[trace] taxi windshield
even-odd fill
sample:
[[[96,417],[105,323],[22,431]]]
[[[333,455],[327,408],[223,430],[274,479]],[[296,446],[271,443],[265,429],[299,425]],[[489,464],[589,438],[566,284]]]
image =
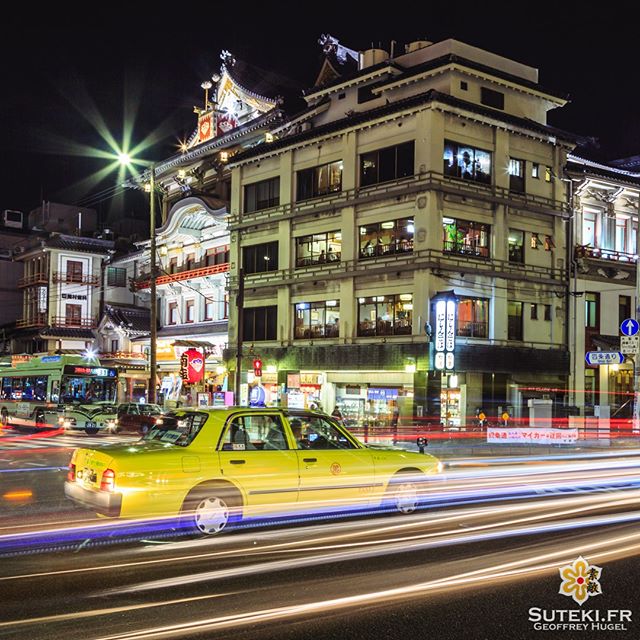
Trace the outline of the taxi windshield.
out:
[[[184,446],[188,446],[194,439],[201,429],[207,419],[207,414],[196,412],[172,412],[159,419],[156,424],[142,439],[146,441],[157,441]]]

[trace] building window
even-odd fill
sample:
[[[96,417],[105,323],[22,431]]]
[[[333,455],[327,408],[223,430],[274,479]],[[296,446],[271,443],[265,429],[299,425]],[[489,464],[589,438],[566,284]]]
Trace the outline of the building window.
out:
[[[551,321],[552,317],[551,312],[552,312],[552,308],[550,304],[545,304],[544,307],[544,320],[547,321]]]
[[[588,328],[599,329],[599,293],[586,293],[585,295],[585,326]]]
[[[119,350],[119,340],[117,339],[112,339],[111,342],[111,347],[110,352],[113,353],[117,353]]]
[[[413,294],[399,294],[397,295],[377,296],[358,299],[358,336],[412,335]]]
[[[531,177],[535,179],[539,179],[540,175],[540,167],[539,163],[532,163],[531,168]]]
[[[599,376],[596,376],[596,370],[594,369],[585,368],[584,387],[584,400],[585,406],[589,406],[593,407],[595,403],[599,384]]]
[[[245,213],[249,213],[260,210],[278,206],[279,200],[280,179],[279,176],[274,178],[269,179],[250,184],[244,187],[244,209]]]
[[[83,270],[83,263],[79,261],[68,260],[66,264],[67,273],[66,280],[68,282],[82,282]]]
[[[482,150],[450,141],[445,140],[444,149],[444,166],[443,171],[446,176],[461,178],[487,184],[491,184],[491,153],[487,151]]]
[[[523,339],[523,318],[522,314],[523,310],[523,303],[516,301],[508,301],[507,305],[508,307],[508,339],[522,341]]]
[[[508,246],[509,258],[509,262],[516,263],[524,263],[524,231],[509,229]]]
[[[364,259],[401,253],[408,253],[413,251],[414,229],[414,222],[412,218],[404,218],[395,220],[376,223],[359,227],[359,259]]]
[[[297,172],[297,202],[342,191],[342,183],[343,161],[337,161],[331,163]]]
[[[487,87],[481,87],[481,104],[497,109],[504,110],[504,93],[496,91]]]
[[[82,322],[82,306],[75,304],[65,304],[65,326],[81,326]]]
[[[125,287],[127,283],[126,280],[126,268],[107,267],[107,285],[111,287]]]
[[[192,253],[187,255],[185,259],[184,264],[186,270],[191,270],[194,268],[195,262],[195,254]]]
[[[615,250],[620,253],[626,253],[627,227],[627,219],[616,218],[615,223]]]
[[[552,237],[553,236],[545,235],[544,240],[544,247],[545,251],[550,251],[555,248],[555,244]]]
[[[597,213],[593,211],[587,211],[583,211],[582,234],[582,245],[588,245],[595,248],[597,246],[596,241],[597,237],[596,233]]]
[[[464,91],[467,91],[468,89],[468,85],[467,81],[460,81],[460,89]]]
[[[531,303],[530,306],[530,316],[531,320],[538,320],[538,305],[535,303]]]
[[[537,233],[531,233],[530,244],[530,248],[533,249],[538,250],[539,247],[542,243],[539,238],[539,234]]]
[[[489,299],[467,298],[461,298],[458,303],[458,322],[457,335],[460,336],[480,338],[489,338]]]
[[[243,340],[246,342],[273,340],[277,340],[277,305],[271,306],[247,308],[243,309]]]
[[[621,325],[627,319],[631,318],[631,296],[621,295],[619,297],[619,319],[618,324]]]
[[[523,193],[525,190],[525,179],[524,172],[525,164],[523,160],[512,158],[509,159],[509,190]]]
[[[450,253],[455,253],[469,255],[479,257],[489,257],[490,225],[482,223],[476,222],[458,220],[450,218],[443,218],[443,251]]]
[[[177,302],[170,302],[168,305],[168,312],[167,317],[169,325],[176,325],[178,322],[178,306]]]
[[[185,309],[186,323],[193,323],[195,320],[195,300],[187,300]]]
[[[225,264],[229,263],[229,247],[230,246],[226,245],[216,247],[207,249],[206,254],[206,266],[212,266],[220,264]]]
[[[333,231],[324,233],[309,235],[296,238],[296,267],[302,267],[329,262],[338,262],[341,258],[341,240],[342,236],[340,231]]]
[[[214,319],[215,301],[211,298],[205,298],[204,305],[204,321],[210,321]]]
[[[168,268],[169,274],[174,274],[177,272],[178,264],[178,258],[175,256],[170,258]]]
[[[319,302],[302,302],[294,305],[294,339],[300,339],[335,338],[339,337],[339,301],[334,300]]]
[[[243,266],[245,274],[252,274],[273,271],[278,269],[278,241],[271,242],[247,247],[243,247]]]
[[[414,175],[414,140],[402,144],[377,150],[360,156],[360,183],[362,187],[407,177]]]
[[[545,182],[551,182],[553,173],[552,169],[550,166],[546,166],[545,169]]]

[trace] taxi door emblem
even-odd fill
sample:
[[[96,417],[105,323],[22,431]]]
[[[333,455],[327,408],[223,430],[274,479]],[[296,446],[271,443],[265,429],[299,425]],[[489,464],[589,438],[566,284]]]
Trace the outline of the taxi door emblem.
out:
[[[332,463],[330,467],[330,471],[332,475],[338,475],[342,472],[341,466],[339,463],[335,462],[333,463]]]

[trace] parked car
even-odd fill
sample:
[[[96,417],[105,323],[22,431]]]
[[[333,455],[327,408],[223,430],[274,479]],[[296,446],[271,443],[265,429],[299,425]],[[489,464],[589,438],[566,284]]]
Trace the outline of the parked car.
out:
[[[442,464],[432,455],[381,447],[366,447],[329,416],[322,413],[264,408],[229,407],[209,410],[177,410],[166,415],[139,442],[99,449],[79,448],[73,452],[64,494],[74,502],[100,514],[115,517],[176,517],[182,528],[205,535],[216,534],[248,517],[280,516],[294,512],[318,512],[328,510],[362,509],[389,504],[402,513],[411,513],[419,506],[421,487],[434,479],[441,479]]]

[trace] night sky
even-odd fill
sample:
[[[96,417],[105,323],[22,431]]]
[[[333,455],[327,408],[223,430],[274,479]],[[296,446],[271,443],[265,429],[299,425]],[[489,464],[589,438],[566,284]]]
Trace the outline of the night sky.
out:
[[[155,143],[141,155],[146,159],[160,160],[174,153],[178,139],[188,137],[196,125],[192,107],[202,102],[200,83],[220,68],[219,52],[227,48],[238,58],[278,71],[305,87],[313,84],[321,59],[318,36],[328,32],[353,49],[364,49],[379,42],[387,49],[391,40],[397,40],[396,52],[408,41],[425,38],[434,41],[453,37],[539,68],[541,85],[568,93],[572,104],[550,114],[549,124],[597,138],[600,145],[587,150],[591,158],[610,159],[640,153],[640,121],[637,103],[637,26],[640,8],[622,13],[613,2],[600,14],[583,3],[534,2],[526,3],[383,3],[388,9],[373,13],[369,3],[174,3],[171,10],[114,3],[57,5],[45,10],[3,10],[1,46],[2,95],[0,102],[3,175],[0,209],[31,210],[43,199],[79,204],[90,194],[112,187],[116,174],[89,188],[73,187],[108,162],[69,154],[78,145],[108,148],[85,117],[98,112],[117,141],[121,141],[126,102],[130,115],[137,109],[133,138],[134,145],[155,131]],[[141,201],[133,199],[119,215],[142,215]],[[115,214],[107,197],[98,207],[104,217]]]

